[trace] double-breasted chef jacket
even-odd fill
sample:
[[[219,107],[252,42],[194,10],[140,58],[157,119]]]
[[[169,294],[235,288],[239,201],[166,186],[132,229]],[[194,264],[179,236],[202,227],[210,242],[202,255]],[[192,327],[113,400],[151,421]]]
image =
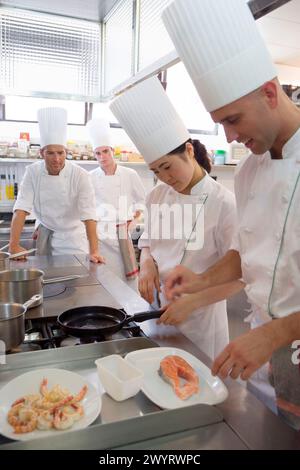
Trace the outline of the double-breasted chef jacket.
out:
[[[117,235],[116,224],[131,221],[136,211],[144,207],[145,201],[145,190],[142,182],[135,170],[119,165],[118,164],[114,175],[106,175],[100,167],[90,172],[95,193],[96,198],[97,220],[97,232],[100,243],[101,254],[105,257],[107,266],[124,281],[127,281]]]
[[[196,206],[204,195],[208,196],[202,208],[202,218],[198,213],[198,219],[202,221],[204,231],[203,246],[198,248],[185,250],[187,245],[190,229],[184,230],[180,239],[178,231],[174,238],[148,238],[151,228],[145,224],[145,231],[139,241],[139,248],[149,247],[151,254],[157,263],[161,282],[163,283],[167,272],[180,263],[187,266],[197,273],[203,272],[223,256],[230,247],[235,229],[236,216],[235,207],[235,199],[233,193],[206,174],[204,178],[192,188],[191,195],[185,195],[177,192],[170,186],[163,183],[158,184],[147,197],[148,221],[152,219],[152,226],[155,221],[163,224],[164,218],[151,216],[151,206],[156,210],[158,205],[179,205],[183,207],[190,204]],[[178,326],[179,330],[198,346],[206,354],[213,359],[222,351],[229,341],[226,302],[222,301],[206,307],[195,310],[187,320]],[[176,226],[180,228],[182,221],[177,219]],[[200,231],[202,227],[195,225],[196,230]],[[167,228],[163,233],[168,233]],[[197,210],[194,215],[197,217]]]
[[[238,251],[241,257],[243,279],[246,284],[246,293],[252,305],[251,323],[253,327],[274,319],[300,312],[300,291],[299,287],[300,271],[300,128],[282,148],[282,159],[272,159],[270,152],[260,155],[249,155],[238,167],[235,178],[235,189],[237,204],[238,227],[237,232],[233,239],[232,248]],[[300,427],[300,366],[292,363],[292,355],[294,351],[289,344],[289,353],[284,351],[276,353],[273,368],[277,407],[291,419],[291,424]],[[267,373],[266,367],[251,380],[257,383],[263,394],[267,386]],[[297,408],[298,418],[289,416],[288,410],[290,400],[293,404],[292,409]],[[283,364],[283,357],[287,358]]]
[[[14,207],[14,211],[18,209],[29,213],[33,210],[35,215],[40,223],[53,232],[51,239],[51,255],[88,253],[89,250],[85,227],[83,222],[87,220],[97,220],[95,197],[94,191],[89,173],[77,165],[66,160],[64,167],[57,176],[48,174],[44,161],[40,161],[28,166],[20,186],[18,196]]]

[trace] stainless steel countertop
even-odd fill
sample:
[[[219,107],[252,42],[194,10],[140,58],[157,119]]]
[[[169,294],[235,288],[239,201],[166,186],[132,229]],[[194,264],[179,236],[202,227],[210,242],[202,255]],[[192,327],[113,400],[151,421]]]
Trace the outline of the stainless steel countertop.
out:
[[[122,448],[188,449],[201,448],[219,449],[238,448],[263,449],[300,449],[299,433],[290,428],[276,416],[240,384],[228,378],[225,382],[229,392],[228,400],[216,407],[223,413],[225,422],[215,424],[215,429],[198,428],[178,434],[171,434],[163,438],[146,440],[137,444],[132,444],[128,447],[118,446]],[[88,271],[90,276],[84,280],[66,281],[67,288],[65,292],[55,297],[45,299],[43,305],[27,312],[27,318],[54,316],[65,310],[74,306],[100,304],[115,307],[121,307],[101,285],[97,279],[97,271],[102,268],[94,264],[86,262],[85,257],[72,257],[68,256],[56,257],[31,257],[26,263],[18,263],[19,266],[32,266],[42,268],[45,272],[45,277],[61,275],[72,273],[81,274]],[[193,354],[209,367],[211,361],[191,342],[175,329],[157,326],[155,320],[144,322],[142,328],[146,335],[160,346],[165,346],[181,348]],[[72,287],[69,283],[73,283]]]

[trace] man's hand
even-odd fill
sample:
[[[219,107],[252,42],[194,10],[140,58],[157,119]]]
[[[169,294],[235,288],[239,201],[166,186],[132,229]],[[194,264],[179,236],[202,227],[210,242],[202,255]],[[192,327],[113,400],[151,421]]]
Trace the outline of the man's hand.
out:
[[[218,375],[224,380],[229,374],[231,378],[236,379],[240,376],[242,380],[248,380],[255,371],[270,360],[273,353],[277,347],[272,327],[274,322],[270,322],[266,324],[254,329],[230,342],[221,354],[215,360],[212,367],[212,375]]]
[[[167,276],[164,285],[164,293],[168,301],[169,300],[173,300],[178,297],[184,293],[193,293],[198,291],[200,284],[199,280],[199,276],[187,268],[183,266],[176,266]]]
[[[96,253],[90,253],[89,257],[90,261],[94,263],[105,264],[106,262],[105,258],[101,256],[98,252],[94,252]]]
[[[22,252],[27,251],[26,249],[19,245],[10,245],[9,247],[9,251],[11,255],[14,254]],[[27,257],[26,255],[22,255],[13,259],[16,261],[23,261],[27,259]]]
[[[142,297],[149,303],[153,303],[154,299],[153,292],[155,288],[160,293],[160,285],[159,274],[156,266],[152,257],[150,257],[142,263],[141,270],[139,275],[138,286],[139,291]]]
[[[157,322],[158,325],[162,323],[166,325],[177,325],[185,321],[193,311],[196,308],[189,295],[188,295],[176,300],[168,305],[164,308],[164,312]]]

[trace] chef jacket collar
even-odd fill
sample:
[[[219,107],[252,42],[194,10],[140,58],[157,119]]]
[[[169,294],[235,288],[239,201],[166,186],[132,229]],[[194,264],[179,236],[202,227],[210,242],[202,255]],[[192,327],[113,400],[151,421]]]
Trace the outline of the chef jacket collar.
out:
[[[100,176],[116,176],[120,174],[119,167],[118,163],[117,165],[116,163],[116,170],[114,174],[112,175],[106,175],[104,171],[103,170],[100,165],[99,165],[98,169],[100,174]]]
[[[203,168],[203,170],[205,173],[204,177],[195,185],[193,187],[191,190],[191,195],[198,195],[203,192],[205,183],[206,183],[207,179],[207,173]]]
[[[296,157],[298,162],[300,162],[300,127],[286,143],[283,147],[282,149],[282,153],[283,159],[290,158],[294,158]]]

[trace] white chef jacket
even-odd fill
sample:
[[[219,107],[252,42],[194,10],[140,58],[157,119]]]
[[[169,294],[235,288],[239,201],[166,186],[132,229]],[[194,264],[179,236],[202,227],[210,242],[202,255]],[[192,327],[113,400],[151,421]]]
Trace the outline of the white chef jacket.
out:
[[[263,155],[250,155],[240,164],[235,177],[235,191],[237,203],[238,223],[238,232],[231,247],[239,252],[241,257],[243,278],[247,285],[245,289],[249,299],[257,313],[259,309],[260,321],[268,321],[271,317],[282,317],[300,311],[299,280],[300,276],[300,150],[300,128],[284,146],[282,150],[283,160],[272,160],[269,152]]]
[[[100,246],[101,254],[105,257],[107,266],[124,281],[126,280],[116,229],[116,224],[132,220],[135,212],[145,206],[145,190],[142,181],[136,172],[132,169],[117,165],[115,175],[106,175],[100,167],[90,172],[96,197],[97,220],[98,218],[97,229],[98,237],[100,241]]]
[[[88,220],[97,220],[95,204],[95,196],[89,173],[77,165],[65,160],[64,167],[57,176],[48,174],[44,161],[39,161],[27,167],[25,174],[21,183],[17,199],[13,210],[22,210],[30,213],[33,209],[38,220],[47,228],[54,232],[51,241],[52,254],[67,254],[86,253],[89,251],[85,228],[83,221]]]
[[[205,271],[226,253],[230,246],[235,228],[236,215],[234,195],[228,190],[207,175],[200,182],[192,188],[191,195],[186,195],[176,192],[172,187],[162,183],[156,186],[148,196],[146,204],[149,214],[152,206],[152,210],[156,211],[159,204],[162,208],[164,204],[184,206],[190,204],[194,205],[199,203],[201,196],[207,194],[207,199],[200,213],[203,217],[198,216],[204,225],[204,243],[202,248],[187,250],[182,261],[183,255],[190,232],[189,227],[186,231],[186,235],[179,237],[178,231],[172,239],[164,238],[156,239],[148,236],[151,230],[149,220],[151,220],[151,225],[155,224],[150,215],[145,226],[145,230],[139,241],[139,248],[149,247],[151,254],[157,263],[162,283],[168,271],[181,262],[195,272],[200,273]],[[178,326],[179,330],[198,346],[206,354],[213,359],[225,348],[229,341],[226,302],[223,301],[206,307],[195,310],[185,322]],[[177,228],[181,229],[182,221],[177,215],[175,224]],[[162,224],[165,219],[156,214],[154,218]],[[196,231],[202,228],[196,225]]]
[[[242,161],[237,170],[235,178],[235,191],[237,203],[238,226],[231,248],[239,251],[241,258],[243,279],[246,284],[245,290],[252,305],[252,313],[249,318],[252,328],[257,327],[273,318],[278,318],[300,311],[299,281],[300,277],[300,219],[299,215],[300,199],[300,130],[298,130],[284,146],[282,150],[283,159],[272,161],[270,152],[260,155],[251,155]],[[275,400],[275,389],[270,386],[268,365],[266,364],[251,377],[248,387],[254,393],[272,409],[276,411]]]

